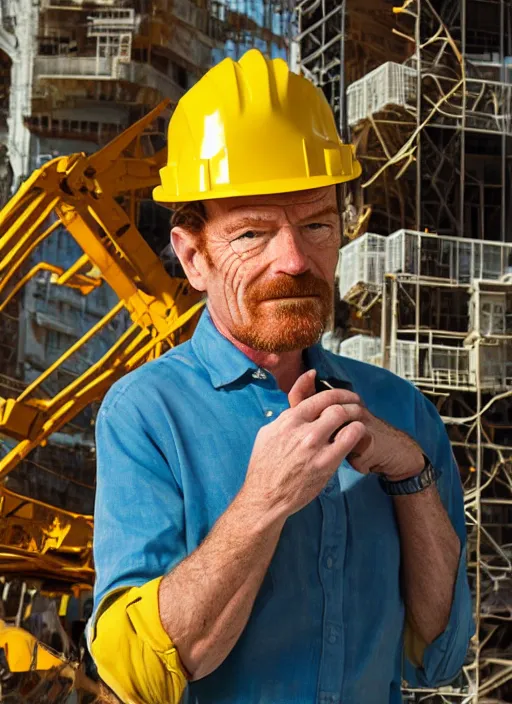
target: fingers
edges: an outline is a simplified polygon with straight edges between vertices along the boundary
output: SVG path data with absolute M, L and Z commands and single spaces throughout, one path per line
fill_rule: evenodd
M 356 445 L 347 457 L 353 468 L 362 473 L 366 474 L 372 471 L 372 466 L 375 461 L 374 444 L 374 438 L 371 433 L 367 433 Z
M 361 404 L 359 396 L 351 391 L 340 389 L 334 389 L 327 391 L 323 391 L 312 396 L 302 401 L 296 408 L 299 422 L 312 422 L 318 419 L 319 417 L 328 407 L 343 404 Z
M 316 370 L 312 369 L 300 376 L 295 383 L 289 393 L 288 396 L 290 407 L 293 408 L 306 399 L 314 395 L 315 393 L 315 382 Z
M 343 461 L 361 441 L 369 435 L 369 432 L 364 424 L 360 421 L 354 421 L 349 423 L 338 432 L 333 443 L 327 445 L 321 454 L 321 460 L 328 462 L 333 462 L 336 466 Z
M 333 442 L 337 433 L 346 424 L 353 421 L 363 421 L 364 415 L 364 409 L 360 404 L 352 403 L 330 406 L 322 412 L 319 419 L 313 422 L 310 427 L 322 444 L 326 442 Z

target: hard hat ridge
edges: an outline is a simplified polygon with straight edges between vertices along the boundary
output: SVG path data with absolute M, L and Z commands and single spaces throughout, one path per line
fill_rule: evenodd
M 239 83 L 244 102 L 251 104 L 255 110 L 268 113 L 280 111 L 286 94 L 289 71 L 286 63 L 281 59 L 277 59 L 272 62 L 256 49 L 250 49 L 237 63 L 233 62 Z

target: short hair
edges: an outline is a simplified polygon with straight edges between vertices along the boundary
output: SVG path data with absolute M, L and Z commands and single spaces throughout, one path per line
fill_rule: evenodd
M 171 227 L 182 227 L 191 232 L 198 234 L 202 234 L 208 218 L 206 208 L 203 201 L 192 201 L 179 204 L 174 204 L 175 208 L 171 218 Z

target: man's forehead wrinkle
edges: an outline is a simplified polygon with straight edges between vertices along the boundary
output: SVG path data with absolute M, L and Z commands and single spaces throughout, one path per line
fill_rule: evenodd
M 268 217 L 263 217 L 262 214 L 249 214 L 236 218 L 230 219 L 223 227 L 223 234 L 230 234 L 235 231 L 246 226 L 252 226 L 263 225 L 267 226 L 271 224 L 276 224 L 279 218 L 278 213 L 272 214 L 268 213 Z
M 284 219 L 288 225 L 293 225 L 316 215 L 315 206 L 319 213 L 326 214 L 326 210 L 331 204 L 335 210 L 335 191 L 329 188 L 298 192 L 291 194 L 273 194 L 269 196 L 259 196 L 252 198 L 239 198 L 219 199 L 205 202 L 209 218 L 207 222 L 207 238 L 218 243 L 226 240 L 230 235 L 246 226 L 250 227 L 276 225 L 282 225 Z
M 323 215 L 330 214 L 338 215 L 337 207 L 326 205 L 322 208 L 322 203 L 318 203 L 317 210 L 311 208 L 318 201 L 316 200 L 310 203 L 297 203 L 286 205 L 258 206 L 259 209 L 265 209 L 265 213 L 247 206 L 248 214 L 241 215 L 237 218 L 229 219 L 222 229 L 229 233 L 237 229 L 246 225 L 268 224 L 277 223 L 282 218 L 282 214 L 286 215 L 286 220 L 290 223 L 297 218 L 300 220 L 314 216 L 318 213 Z

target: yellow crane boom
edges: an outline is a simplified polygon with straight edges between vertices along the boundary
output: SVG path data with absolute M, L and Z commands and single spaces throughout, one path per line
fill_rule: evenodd
M 185 280 L 170 277 L 159 259 L 142 237 L 134 221 L 115 199 L 124 193 L 151 187 L 158 183 L 158 171 L 165 162 L 165 150 L 148 157 L 142 156 L 140 136 L 166 106 L 164 102 L 99 151 L 89 156 L 82 153 L 54 159 L 32 174 L 0 214 L 0 312 L 25 284 L 41 270 L 50 271 L 53 284 L 71 287 L 87 295 L 104 281 L 115 291 L 120 301 L 90 330 L 15 398 L 0 398 L 0 432 L 19 441 L 16 447 L 0 461 L 0 480 L 7 475 L 29 452 L 68 422 L 94 400 L 100 399 L 115 380 L 140 364 L 160 354 L 163 343 L 172 346 L 190 336 L 193 328 L 191 322 L 204 303 Z M 133 323 L 100 360 L 50 399 L 37 395 L 42 383 L 73 354 L 100 332 L 124 306 L 129 313 Z M 40 262 L 25 273 L 26 263 L 37 247 L 62 224 L 81 247 L 83 255 L 66 271 L 52 264 Z
M 145 156 L 142 139 L 156 118 L 168 105 L 165 101 L 103 148 L 92 155 L 81 153 L 53 159 L 32 174 L 0 213 L 0 314 L 28 282 L 43 272 L 48 272 L 54 285 L 71 288 L 85 296 L 106 283 L 117 294 L 118 302 L 89 330 L 33 381 L 13 397 L 0 398 L 0 434 L 18 442 L 0 461 L 0 481 L 39 445 L 44 445 L 51 434 L 62 428 L 92 402 L 100 399 L 116 379 L 148 360 L 157 357 L 166 349 L 189 338 L 204 302 L 185 280 L 169 276 L 160 260 L 143 238 L 136 225 L 135 196 L 159 183 L 158 171 L 166 161 L 165 149 Z M 94 571 L 91 561 L 92 517 L 70 513 L 13 493 L 0 485 L 0 572 L 49 578 L 53 575 L 68 583 L 92 583 Z M 99 360 L 49 398 L 44 382 L 104 329 L 125 308 L 132 322 Z M 43 260 L 31 266 L 32 255 L 56 229 L 63 226 L 83 252 L 67 270 Z M 124 197 L 130 202 L 125 210 L 118 201 Z

